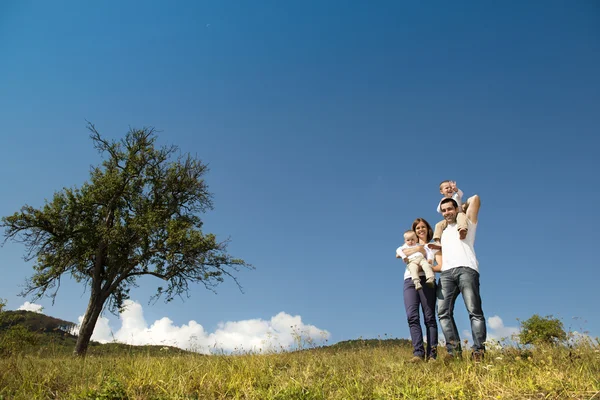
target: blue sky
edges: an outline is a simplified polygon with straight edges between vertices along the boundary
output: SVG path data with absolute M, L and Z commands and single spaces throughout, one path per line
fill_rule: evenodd
M 10 215 L 26 203 L 37 207 L 63 187 L 78 186 L 88 178 L 89 166 L 100 161 L 84 128 L 88 119 L 108 138 L 119 138 L 131 127 L 156 126 L 161 144 L 175 144 L 211 165 L 207 180 L 214 195 L 215 210 L 205 215 L 205 228 L 223 238 L 231 237 L 230 252 L 257 267 L 238 275 L 244 294 L 228 281 L 214 294 L 198 285 L 185 302 L 146 304 L 159 282 L 149 278 L 132 292 L 132 299 L 141 306 L 148 325 L 167 316 L 176 330 L 193 320 L 212 333 L 232 322 L 269 321 L 279 314 L 302 317 L 296 323 L 328 331 L 330 341 L 382 336 L 409 337 L 402 298 L 403 264 L 393 257 L 405 231 L 417 216 L 437 222 L 438 182 L 454 178 L 467 197 L 477 192 L 482 200 L 476 246 L 480 264 L 483 307 L 498 337 L 535 313 L 560 317 L 568 329 L 600 336 L 595 290 L 600 277 L 594 253 L 599 219 L 593 208 L 599 198 L 600 58 L 600 7 L 594 1 L 496 2 L 244 2 L 53 2 L 5 1 L 0 3 L 0 181 L 3 186 L 0 215 Z M 0 295 L 13 310 L 29 299 L 16 296 L 32 267 L 22 261 L 23 247 L 10 242 L 0 249 Z M 87 293 L 73 282 L 65 281 L 53 307 L 47 299 L 38 301 L 48 315 L 74 321 L 86 311 Z M 459 331 L 470 329 L 461 298 L 456 305 Z M 115 316 L 105 315 L 115 331 L 121 325 Z

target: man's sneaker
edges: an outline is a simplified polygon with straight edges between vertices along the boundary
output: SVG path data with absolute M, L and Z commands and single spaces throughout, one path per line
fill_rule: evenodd
M 413 356 L 412 358 L 407 361 L 410 363 L 420 363 L 424 361 L 425 360 L 421 357 L 417 356 Z
M 484 353 L 481 351 L 474 351 L 471 356 L 473 362 L 478 363 L 482 362 L 484 358 Z
M 433 288 L 435 285 L 435 276 L 431 277 L 426 279 L 426 285 L 429 287 Z

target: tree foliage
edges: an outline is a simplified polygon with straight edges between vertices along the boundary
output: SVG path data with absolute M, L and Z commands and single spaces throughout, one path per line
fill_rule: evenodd
M 536 345 L 543 344 L 556 344 L 564 341 L 567 339 L 567 335 L 564 329 L 562 321 L 550 315 L 543 317 L 536 314 L 526 320 L 521 322 L 521 330 L 519 334 L 519 341 L 523 344 L 532 344 Z
M 200 215 L 213 207 L 212 198 L 204 179 L 208 167 L 190 154 L 183 154 L 174 146 L 157 148 L 155 131 L 151 128 L 131 129 L 121 141 L 110 141 L 101 136 L 92 124 L 88 124 L 91 140 L 104 160 L 99 166 L 92 167 L 89 180 L 79 187 L 65 188 L 58 192 L 39 209 L 26 205 L 13 215 L 2 218 L 1 226 L 5 227 L 5 239 L 21 243 L 26 247 L 25 260 L 34 261 L 34 273 L 27 282 L 23 295 L 33 295 L 34 299 L 46 295 L 54 298 L 59 291 L 61 278 L 67 274 L 90 289 L 90 301 L 80 331 L 80 337 L 92 334 L 95 323 L 105 304 L 112 313 L 119 311 L 140 276 L 153 276 L 165 281 L 164 285 L 158 287 L 155 298 L 163 296 L 167 302 L 177 296 L 188 295 L 192 284 L 200 283 L 212 290 L 228 276 L 239 285 L 233 273 L 241 267 L 252 267 L 241 259 L 232 258 L 226 251 L 227 242 L 218 242 L 214 234 L 204 232 Z M 88 343 L 79 343 L 75 353 L 84 354 Z
M 5 310 L 6 303 L 6 299 L 0 299 L 0 357 L 4 357 L 21 352 L 37 344 L 37 337 L 28 329 L 19 323 L 18 318 L 11 314 Z

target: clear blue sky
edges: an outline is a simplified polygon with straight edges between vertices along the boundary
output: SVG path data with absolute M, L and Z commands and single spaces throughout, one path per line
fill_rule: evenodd
M 409 337 L 402 297 L 403 264 L 393 257 L 413 219 L 420 216 L 435 224 L 439 181 L 454 178 L 466 195 L 479 194 L 482 200 L 476 246 L 480 265 L 483 304 L 486 317 L 499 316 L 507 329 L 535 313 L 558 315 L 569 329 L 600 335 L 596 293 L 600 275 L 596 257 L 600 160 L 600 6 L 596 1 L 490 2 L 377 2 L 267 1 L 145 2 L 16 1 L 0 1 L 0 183 L 0 215 L 10 215 L 24 204 L 39 206 L 61 187 L 79 185 L 88 178 L 89 166 L 100 162 L 85 128 L 87 118 L 108 138 L 119 138 L 131 127 L 153 126 L 160 130 L 159 143 L 175 144 L 211 165 L 207 180 L 214 195 L 215 210 L 205 215 L 206 229 L 231 240 L 229 251 L 257 267 L 239 274 L 244 294 L 228 281 L 214 294 L 198 286 L 185 302 L 146 304 L 159 282 L 148 278 L 131 296 L 142 305 L 148 324 L 167 315 L 177 327 L 193 319 L 211 333 L 224 321 L 267 320 L 283 311 L 330 333 L 330 341 L 380 336 Z M 21 260 L 25 248 L 12 242 L 0 249 L 0 294 L 14 310 L 27 300 L 16 295 L 32 268 Z M 66 280 L 53 307 L 48 300 L 38 301 L 49 315 L 73 321 L 85 311 L 87 296 L 80 287 Z M 459 331 L 470 329 L 461 298 L 456 305 Z

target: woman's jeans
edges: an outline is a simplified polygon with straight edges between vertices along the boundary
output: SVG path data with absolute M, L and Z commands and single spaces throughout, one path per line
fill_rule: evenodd
M 426 278 L 421 276 L 422 289 L 417 291 L 411 278 L 404 279 L 404 301 L 408 323 L 410 330 L 414 356 L 420 357 L 437 358 L 438 333 L 435 315 L 436 291 L 435 287 L 431 288 L 426 285 Z M 427 342 L 427 348 L 425 353 L 423 341 L 423 334 L 420 321 L 419 305 L 422 308 L 425 322 Z
M 446 341 L 446 346 L 449 354 L 454 355 L 460 355 L 462 350 L 459 335 L 453 315 L 455 302 L 459 294 L 462 294 L 463 299 L 470 318 L 473 341 L 473 348 L 474 352 L 481 352 L 485 351 L 485 343 L 487 334 L 484 314 L 482 309 L 480 292 L 479 273 L 473 269 L 468 267 L 457 267 L 441 272 L 437 290 L 438 302 L 437 301 L 439 322 Z

